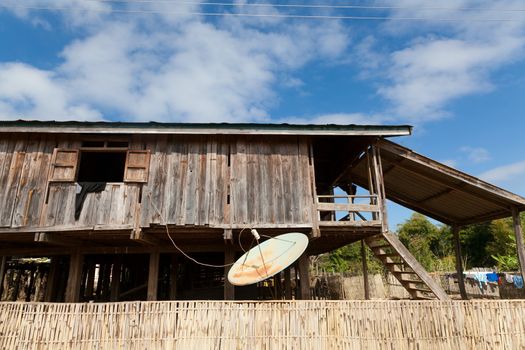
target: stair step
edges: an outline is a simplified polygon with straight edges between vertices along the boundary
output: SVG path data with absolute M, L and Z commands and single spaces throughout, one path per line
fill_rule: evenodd
M 410 294 L 414 299 L 426 299 L 431 300 L 433 299 L 448 300 L 449 298 L 439 285 L 435 282 L 403 244 L 395 234 L 389 233 L 383 233 L 383 234 L 367 237 L 365 241 L 375 255 L 397 279 Z
M 390 253 L 380 253 L 375 256 L 379 257 L 397 257 L 401 258 L 399 254 L 397 252 L 394 252 Z
M 387 244 L 383 244 L 385 245 L 371 246 L 369 247 L 373 250 L 378 249 L 388 248 L 392 248 L 391 245 Z
M 417 299 L 430 300 L 434 300 L 437 298 L 435 297 L 425 296 L 419 295 L 415 295 L 414 298 Z
M 405 266 L 406 269 L 404 270 L 395 270 L 393 269 L 389 271 L 393 274 L 399 273 L 400 274 L 417 274 L 412 270 L 409 268 L 411 267 L 407 267 Z M 409 269 L 410 269 L 410 270 L 406 270 Z
M 407 287 L 408 290 L 413 291 L 423 292 L 426 293 L 433 294 L 433 293 L 430 289 L 416 288 L 411 287 Z

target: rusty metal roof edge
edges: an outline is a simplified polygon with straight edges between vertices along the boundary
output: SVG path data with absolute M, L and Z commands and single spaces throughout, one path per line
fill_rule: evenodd
M 99 121 L 93 122 L 71 121 L 12 120 L 10 121 L 0 121 L 0 132 L 9 133 L 17 132 L 24 133 L 34 132 L 41 133 L 73 133 L 77 134 L 88 133 L 119 134 L 228 134 L 235 135 L 244 134 L 277 135 L 300 135 L 353 136 L 406 136 L 412 134 L 412 125 L 362 125 L 350 124 L 346 125 L 338 124 L 290 124 L 282 123 L 278 124 L 266 123 L 170 123 L 148 122 L 117 122 Z

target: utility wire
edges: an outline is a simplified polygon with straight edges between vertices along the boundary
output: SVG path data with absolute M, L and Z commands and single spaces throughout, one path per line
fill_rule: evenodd
M 52 7 L 38 6 L 12 5 L 0 4 L 0 7 L 10 9 L 22 9 L 40 11 L 66 11 L 89 12 L 96 12 L 122 14 L 133 14 L 137 15 L 148 14 L 164 14 L 186 16 L 190 15 L 216 17 L 243 17 L 266 18 L 297 19 L 340 20 L 384 21 L 416 21 L 421 22 L 425 21 L 432 22 L 523 22 L 525 19 L 505 18 L 442 18 L 420 17 L 398 17 L 376 16 L 348 16 L 326 15 L 305 15 L 283 14 L 264 14 L 242 13 L 214 12 L 199 12 L 144 10 L 134 10 L 86 8 Z
M 508 9 L 486 8 L 465 8 L 443 7 L 428 7 L 406 6 L 394 6 L 382 5 L 378 6 L 364 5 L 343 5 L 319 4 L 286 4 L 264 3 L 242 3 L 220 2 L 200 2 L 190 1 L 168 0 L 83 0 L 86 2 L 111 3 L 147 3 L 151 4 L 158 3 L 163 3 L 189 5 L 212 6 L 237 7 L 259 7 L 282 8 L 315 9 L 354 9 L 377 10 L 394 10 L 398 9 L 415 10 L 427 10 L 432 11 L 436 10 L 449 11 L 478 11 L 501 12 L 525 12 L 525 9 Z

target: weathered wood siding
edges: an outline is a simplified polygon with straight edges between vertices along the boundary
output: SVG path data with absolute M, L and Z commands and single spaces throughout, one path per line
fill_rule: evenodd
M 54 140 L 48 137 L 41 137 L 24 135 L 23 137 L 5 136 L 0 139 L 0 226 L 7 227 L 38 226 L 40 219 L 45 198 L 45 191 L 47 183 L 47 177 L 50 161 L 55 144 Z
M 76 183 L 50 183 L 48 204 L 45 210 L 42 226 L 65 226 L 70 227 L 75 226 L 82 227 L 86 227 L 98 225 L 116 225 L 120 226 L 125 225 L 134 225 L 139 205 L 140 185 L 136 184 L 112 183 L 107 183 L 104 191 L 97 193 L 90 193 L 86 196 L 79 219 L 75 220 L 74 215 L 75 211 Z
M 182 135 L 135 136 L 130 139 L 130 149 L 151 151 L 148 182 L 144 183 L 108 183 L 104 192 L 88 194 L 79 220 L 74 219 L 76 184 L 72 182 L 48 182 L 54 148 L 80 149 L 82 138 L 63 135 L 6 135 L 0 139 L 0 227 L 28 227 L 114 225 L 140 225 L 145 227 L 166 222 L 174 225 L 223 226 L 248 225 L 253 226 L 311 224 L 314 205 L 308 139 L 291 136 L 281 137 L 238 137 L 215 135 L 200 136 Z
M 144 184 L 141 209 L 141 226 L 148 226 L 152 224 L 166 223 L 178 225 L 206 225 L 224 222 L 228 215 L 227 201 L 229 177 L 228 161 L 229 145 L 219 137 L 193 136 L 167 136 L 163 135 L 145 143 L 145 148 L 151 150 L 150 172 L 148 183 Z
M 74 220 L 76 183 L 48 182 L 48 177 L 54 148 L 77 149 L 81 146 L 79 139 L 64 136 L 56 138 L 48 135 L 2 136 L 0 140 L 0 204 L 0 227 L 22 228 L 27 227 L 71 226 L 117 225 L 134 224 L 138 209 L 140 192 L 140 184 L 108 183 L 104 192 L 88 194 L 79 220 Z M 46 191 L 48 191 L 48 199 L 46 204 Z
M 231 207 L 232 223 L 239 224 L 307 224 L 312 222 L 313 197 L 311 188 L 308 143 L 296 137 L 287 137 L 285 138 L 275 138 L 270 141 L 261 138 L 255 139 L 239 138 L 232 144 L 231 161 Z
M 307 224 L 311 223 L 313 202 L 309 162 L 308 142 L 295 137 L 277 138 L 273 139 L 248 137 L 229 138 L 218 136 L 160 136 L 153 142 L 145 142 L 145 148 L 151 150 L 150 178 L 143 191 L 141 218 L 141 225 L 168 223 L 178 225 L 204 225 L 217 226 L 232 225 Z

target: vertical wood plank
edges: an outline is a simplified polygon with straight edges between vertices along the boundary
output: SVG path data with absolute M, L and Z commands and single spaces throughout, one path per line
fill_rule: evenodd
M 299 270 L 300 286 L 300 299 L 305 300 L 311 300 L 310 290 L 310 286 L 309 265 L 309 260 L 307 255 L 303 254 L 298 260 L 298 264 L 297 265 Z
M 368 272 L 367 257 L 366 253 L 364 240 L 361 240 L 361 254 L 362 264 L 363 274 L 364 292 L 364 296 L 365 300 L 369 300 L 370 298 L 370 292 L 369 285 Z
M 291 267 L 289 267 L 284 270 L 285 290 L 285 299 L 288 300 L 292 300 L 291 278 Z
M 3 198 L 2 206 L 3 210 L 0 214 L 0 226 L 6 227 L 11 226 L 16 202 L 16 195 L 19 189 L 25 156 L 26 139 L 17 141 L 14 152 L 15 152 L 11 161 L 5 188 L 3 188 Z
M 468 300 L 468 296 L 466 291 L 464 278 L 463 271 L 463 267 L 462 262 L 463 262 L 460 242 L 459 229 L 458 225 L 453 225 L 452 230 L 454 242 L 455 254 L 455 259 L 456 271 L 458 278 L 458 282 L 461 298 L 464 300 Z
M 171 257 L 170 279 L 169 299 L 172 300 L 176 300 L 177 298 L 177 288 L 178 266 L 178 258 L 176 254 L 172 254 Z
M 523 235 L 520 218 L 519 211 L 517 207 L 512 207 L 513 226 L 516 239 L 516 246 L 518 258 L 520 266 L 520 271 L 524 282 L 525 280 L 525 249 Z
M 188 188 L 187 184 L 188 178 L 189 154 L 189 140 L 187 136 L 179 140 L 179 146 L 180 161 L 179 165 L 180 171 L 180 180 L 178 183 L 178 187 L 177 208 L 175 208 L 176 221 L 177 225 L 184 225 L 186 221 L 186 202 L 188 194 Z
M 70 255 L 69 273 L 67 282 L 67 286 L 65 294 L 65 302 L 79 302 L 81 280 L 82 274 L 83 259 L 83 255 L 79 253 L 74 253 Z
M 208 163 L 208 159 L 211 155 L 211 144 L 209 141 L 207 136 L 203 136 L 199 139 L 200 143 L 198 158 L 199 159 L 198 182 L 198 186 L 197 190 L 198 204 L 196 211 L 198 213 L 198 217 L 196 224 L 203 226 L 208 224 L 209 202 L 208 189 L 211 185 L 208 181 L 212 179 L 209 173 L 210 169 L 210 164 Z
M 0 266 L 0 297 L 2 296 L 3 292 L 3 286 L 4 278 L 6 270 L 7 260 L 7 256 L 3 256 L 1 257 Z
M 159 252 L 154 252 L 150 254 L 149 266 L 148 275 L 147 298 L 148 301 L 153 301 L 157 300 L 158 283 L 160 255 Z
M 198 139 L 192 138 L 188 148 L 188 166 L 186 174 L 185 204 L 185 220 L 182 224 L 189 225 L 195 225 L 198 219 L 198 194 L 199 164 L 200 166 L 199 157 L 199 147 L 200 145 Z
M 50 267 L 46 284 L 46 288 L 44 296 L 44 300 L 45 302 L 49 302 L 53 301 L 53 298 L 55 294 L 55 288 L 58 275 L 58 257 L 51 257 L 51 260 Z
M 111 276 L 111 282 L 110 301 L 114 302 L 119 300 L 120 290 L 120 281 L 122 262 L 122 256 L 120 255 L 116 255 L 113 260 L 113 264 Z
M 235 300 L 235 291 L 234 286 L 229 282 L 227 277 L 231 266 L 224 266 L 224 300 Z M 234 264 L 235 259 L 235 251 L 233 245 L 225 243 L 224 252 L 224 265 Z
M 280 152 L 280 148 L 274 142 L 271 146 L 271 153 L 272 183 L 272 202 L 275 204 L 271 207 L 273 208 L 272 222 L 277 223 L 286 223 L 285 217 L 284 190 L 284 185 L 282 180 L 283 176 L 281 156 Z
M 292 169 L 292 161 L 293 157 L 290 145 L 284 141 L 279 143 L 279 151 L 281 155 L 282 173 L 280 180 L 282 182 L 283 194 L 282 198 L 284 205 L 283 209 L 284 211 L 284 223 L 288 224 L 292 224 L 294 222 L 293 209 L 293 186 L 292 184 L 294 181 Z

